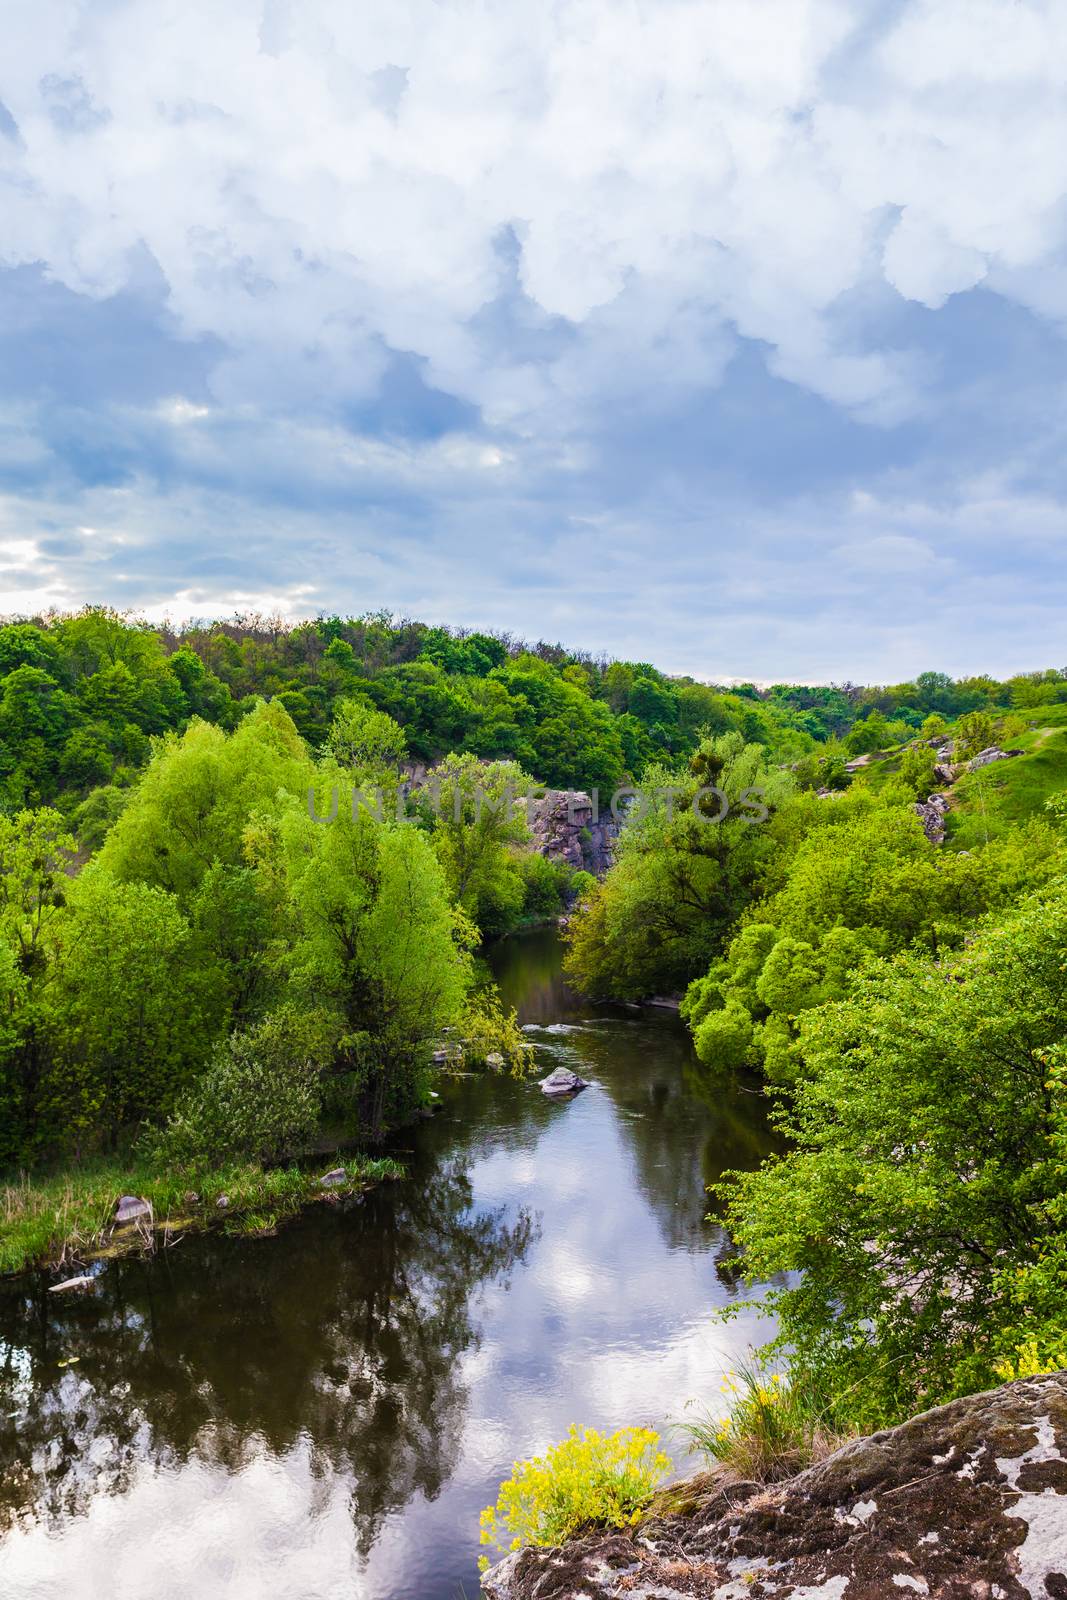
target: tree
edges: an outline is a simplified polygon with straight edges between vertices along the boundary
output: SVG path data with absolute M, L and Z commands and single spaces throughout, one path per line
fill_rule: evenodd
M 569 928 L 566 968 L 573 982 L 591 994 L 621 999 L 681 989 L 719 954 L 728 927 L 751 899 L 763 862 L 775 846 L 758 821 L 764 803 L 773 807 L 792 791 L 790 775 L 767 767 L 764 751 L 732 733 L 704 741 L 690 762 L 690 772 L 681 778 L 665 769 L 651 767 L 644 777 L 641 799 L 635 803 L 619 838 L 615 861 L 598 890 L 578 910 Z M 728 809 L 722 818 L 722 799 L 709 793 L 701 800 L 699 792 L 716 787 L 726 796 Z M 743 796 L 757 788 L 761 799 L 747 804 Z
M 410 1112 L 421 1094 L 432 1044 L 446 1027 L 457 1024 L 471 980 L 471 924 L 450 904 L 444 873 L 427 838 L 413 826 L 376 820 L 364 807 L 352 815 L 350 790 L 344 797 L 335 822 L 317 825 L 300 805 L 290 803 L 276 824 L 262 825 L 251 841 L 254 858 L 263 870 L 280 873 L 290 909 L 289 947 L 283 958 L 291 995 L 304 1004 L 327 1004 L 335 1009 L 344 1032 L 340 1068 L 348 1075 L 366 1125 L 376 1134 Z
M 525 885 L 516 851 L 529 842 L 529 830 L 521 801 L 531 790 L 531 781 L 517 764 L 508 762 L 484 763 L 469 755 L 450 755 L 431 771 L 421 799 L 432 807 L 433 845 L 452 896 L 484 932 L 501 933 L 516 923 L 523 908 Z
M 363 775 L 373 776 L 382 772 L 395 772 L 407 757 L 407 745 L 404 731 L 392 717 L 365 701 L 346 699 L 337 703 L 329 732 L 326 739 L 326 750 L 338 763 Z
M 984 711 L 972 711 L 961 717 L 957 723 L 956 746 L 955 752 L 958 759 L 967 760 L 993 744 L 995 737 L 995 724 L 991 715 Z
M 219 971 L 200 957 L 188 925 L 173 894 L 142 883 L 121 883 L 93 864 L 70 886 L 68 915 L 53 930 L 56 967 L 52 1055 L 42 1092 L 48 1118 L 68 1138 L 101 1129 L 113 1149 L 123 1128 L 166 1113 L 179 1090 L 203 1068 L 225 1020 L 225 992 Z
M 215 862 L 237 867 L 243 861 L 243 834 L 256 808 L 273 806 L 279 794 L 305 797 L 315 774 L 304 745 L 287 713 L 276 703 L 259 703 L 231 736 L 197 719 L 182 735 L 170 734 L 160 743 L 133 796 L 111 830 L 101 850 L 101 862 L 116 878 L 153 884 L 170 890 L 186 903 Z
M 273 1014 L 247 1030 L 234 1033 L 218 1045 L 209 1068 L 182 1098 L 162 1132 L 145 1142 L 156 1159 L 195 1170 L 215 1167 L 237 1159 L 254 1160 L 277 1158 L 311 1140 L 317 1126 L 321 1100 L 320 1076 L 332 1057 L 337 1039 L 328 1014 L 289 1007 Z
M 783 1336 L 847 1414 L 868 1425 L 996 1380 L 1001 1363 L 1029 1338 L 1046 1351 L 1067 1336 L 1067 1208 L 1062 1204 L 1067 1167 L 1067 1081 L 1054 1060 L 1067 1025 L 1067 888 L 1062 883 L 1011 912 L 949 960 L 932 961 L 911 953 L 877 963 L 860 976 L 850 997 L 805 1013 L 800 1031 L 807 1074 L 797 1085 L 782 1121 L 793 1147 L 752 1174 L 731 1179 L 732 1222 L 754 1279 L 798 1272 L 794 1285 L 776 1294 Z
M 49 1058 L 48 1034 L 52 1013 L 49 993 L 52 977 L 50 942 L 56 920 L 62 917 L 69 881 L 66 874 L 75 844 L 58 813 L 46 809 L 0 818 L 0 1165 L 11 1162 L 44 1136 L 39 1103 L 41 1079 Z

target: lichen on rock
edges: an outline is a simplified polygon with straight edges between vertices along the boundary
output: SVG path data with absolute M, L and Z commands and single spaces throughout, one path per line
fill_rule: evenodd
M 913 1593 L 939 1600 L 1067 1600 L 1067 1373 L 1058 1373 L 957 1400 L 872 1436 L 855 1440 L 791 1480 L 765 1488 L 710 1477 L 669 1490 L 633 1535 L 591 1532 L 557 1550 L 527 1549 L 511 1555 L 484 1574 L 487 1600 L 781 1600 L 895 1600 Z

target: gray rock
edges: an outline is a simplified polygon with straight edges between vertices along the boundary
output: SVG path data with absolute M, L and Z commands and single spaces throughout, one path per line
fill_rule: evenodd
M 998 761 L 1009 759 L 1022 753 L 1019 749 L 1008 751 L 995 747 L 989 747 L 973 757 L 966 765 L 968 771 L 973 771 Z
M 124 1195 L 116 1203 L 114 1218 L 116 1224 L 125 1225 L 140 1221 L 151 1222 L 153 1215 L 152 1207 L 149 1202 L 141 1197 Z
M 85 1291 L 92 1288 L 95 1280 L 91 1276 L 83 1275 L 49 1286 L 49 1293 L 58 1293 L 70 1291 Z
M 544 1095 L 553 1098 L 559 1098 L 573 1096 L 588 1086 L 588 1082 L 569 1069 L 560 1066 L 539 1083 Z
M 943 843 L 945 835 L 945 817 L 949 808 L 948 801 L 944 794 L 936 793 L 929 796 L 925 802 L 916 802 L 913 807 L 920 819 L 927 837 L 931 843 L 938 845 Z
M 323 1176 L 318 1181 L 320 1186 L 326 1188 L 336 1187 L 344 1184 L 347 1180 L 347 1175 L 344 1168 L 338 1168 L 332 1170 Z
M 224 1210 L 228 1208 L 230 1204 L 229 1197 L 225 1194 L 221 1194 L 216 1201 L 216 1207 L 221 1210 Z
M 488 1600 L 681 1600 L 683 1596 L 712 1600 L 882 1600 L 914 1593 L 947 1600 L 969 1597 L 1042 1600 L 1067 1594 L 1067 1374 L 1062 1372 L 957 1400 L 872 1436 L 853 1441 L 791 1480 L 761 1488 L 710 1475 L 667 1491 L 654 1515 L 632 1533 L 592 1532 L 554 1550 L 520 1550 L 491 1568 L 482 1579 Z
M 502 1070 L 505 1065 L 505 1058 L 500 1052 L 494 1051 L 487 1054 L 485 1058 L 485 1065 L 493 1070 Z
M 955 763 L 938 761 L 933 768 L 933 775 L 938 782 L 948 785 L 953 784 L 964 769 Z
M 612 816 L 608 807 L 610 797 L 601 797 L 605 802 L 605 814 L 595 814 L 592 796 L 582 791 L 548 790 L 543 796 L 529 804 L 528 813 L 533 848 L 550 860 L 565 863 L 575 869 L 586 870 L 598 877 L 603 875 L 610 865 L 620 825 Z

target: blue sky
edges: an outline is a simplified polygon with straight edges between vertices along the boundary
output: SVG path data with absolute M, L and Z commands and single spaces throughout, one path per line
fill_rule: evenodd
M 104 601 L 175 621 L 258 607 L 296 615 L 373 609 L 563 641 L 707 677 L 901 679 L 927 667 L 1002 673 L 1067 662 L 1062 623 L 1067 599 L 1067 6 L 1035 0 L 565 0 L 522 8 L 509 0 L 231 0 L 224 8 L 198 0 L 44 0 L 8 9 L 0 68 L 0 611 Z

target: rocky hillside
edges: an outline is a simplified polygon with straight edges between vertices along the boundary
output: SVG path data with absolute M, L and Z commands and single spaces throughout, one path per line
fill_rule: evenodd
M 684 1600 L 895 1600 L 912 1593 L 938 1600 L 1067 1600 L 1067 1372 L 961 1399 L 845 1447 L 788 1482 L 768 1488 L 705 1478 L 680 1487 L 634 1535 L 593 1533 L 557 1550 L 527 1550 L 505 1558 L 482 1581 L 490 1600 Z

